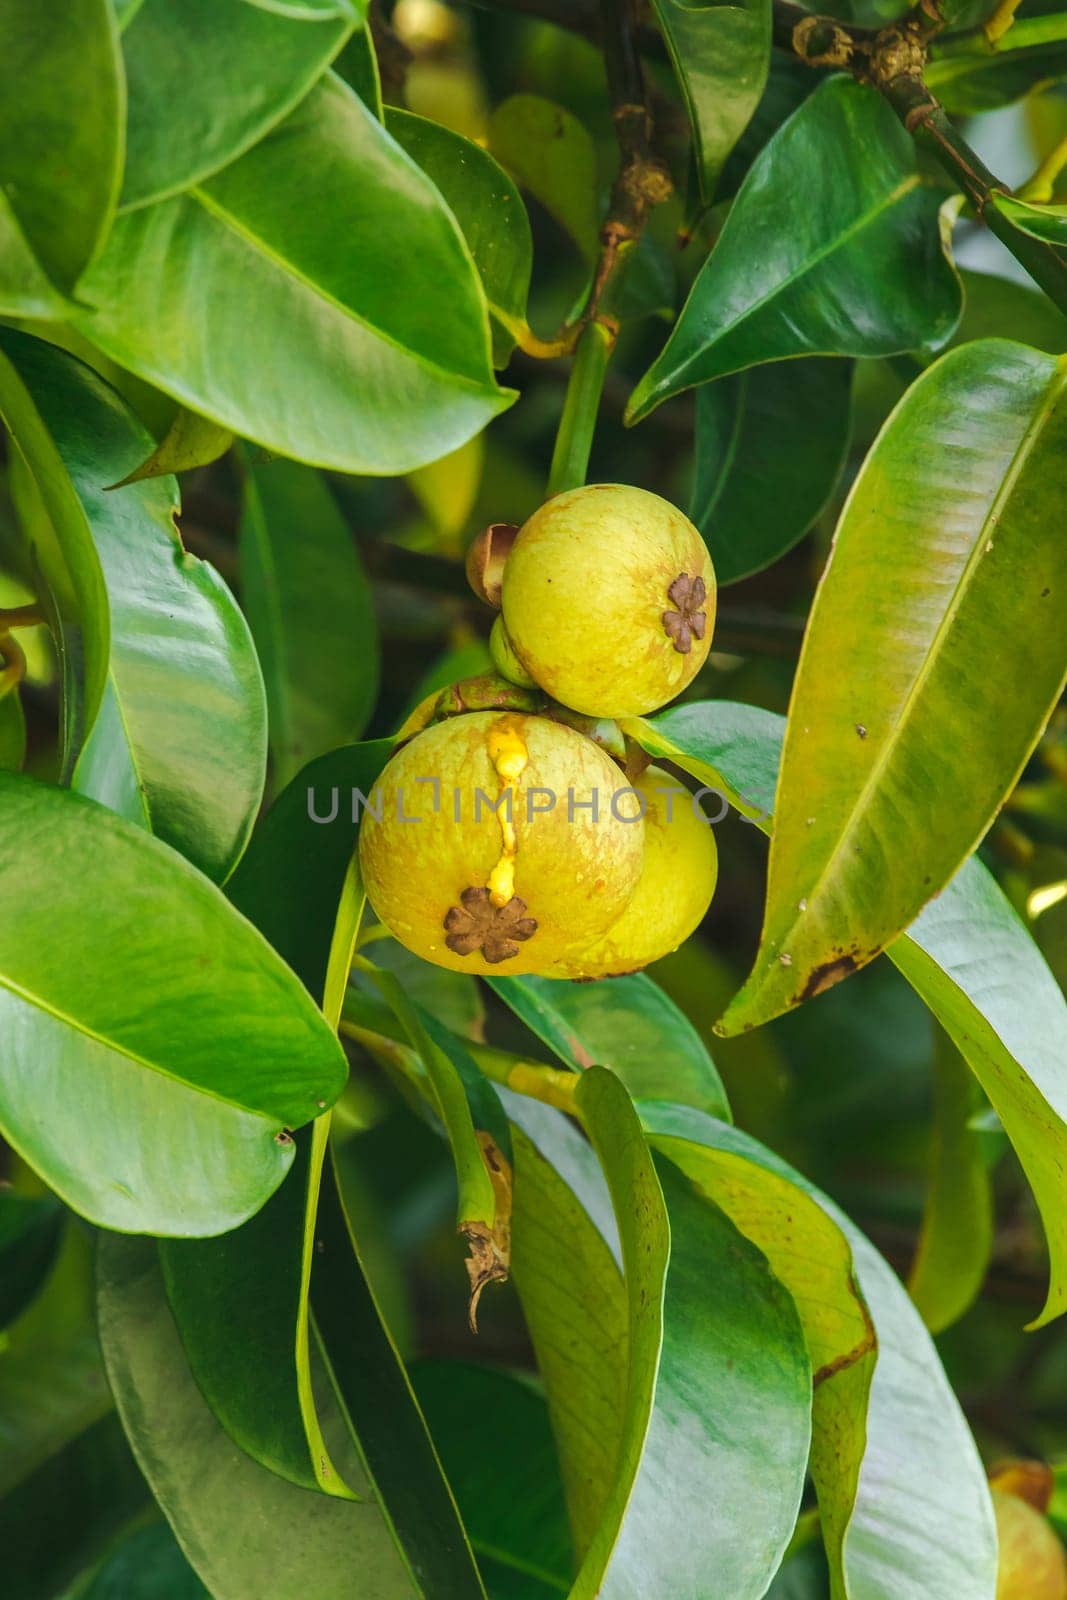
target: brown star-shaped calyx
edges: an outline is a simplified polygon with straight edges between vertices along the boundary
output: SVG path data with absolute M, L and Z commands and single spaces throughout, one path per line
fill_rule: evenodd
M 520 943 L 530 939 L 537 930 L 537 920 L 526 915 L 526 903 L 515 895 L 502 907 L 494 906 L 487 888 L 469 887 L 460 896 L 461 904 L 450 908 L 444 920 L 447 947 L 461 957 L 480 951 L 488 963 L 497 964 L 514 957 L 518 952 Z
M 688 574 L 683 572 L 673 581 L 668 590 L 668 597 L 673 603 L 674 609 L 667 609 L 662 615 L 663 625 L 677 652 L 685 654 L 690 653 L 693 635 L 700 641 L 704 638 L 708 619 L 704 609 L 707 591 L 704 579 L 700 576 L 691 579 Z

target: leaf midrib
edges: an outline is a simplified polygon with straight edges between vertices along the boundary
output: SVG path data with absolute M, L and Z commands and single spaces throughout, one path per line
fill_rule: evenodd
M 5 972 L 0 971 L 0 990 L 4 990 L 33 1009 L 43 1013 L 80 1036 L 90 1040 L 133 1064 L 179 1085 L 193 1093 L 201 1094 L 221 1104 L 230 1106 L 246 1115 L 262 1119 L 267 1126 L 278 1127 L 281 1120 L 269 1113 L 228 1097 L 211 1088 L 181 1077 L 160 1063 L 151 1061 L 128 1047 L 108 1037 L 26 988 Z
M 1059 362 L 1037 410 L 1023 433 L 1004 478 L 981 520 L 970 553 L 894 722 L 852 806 L 834 847 L 811 888 L 806 893 L 806 917 L 810 920 L 826 883 L 836 875 L 835 870 L 848 843 L 865 814 L 871 790 L 875 788 L 910 731 L 909 724 L 912 709 L 939 665 L 943 644 L 951 632 L 964 599 L 985 556 L 989 528 L 999 525 L 1001 512 L 1015 490 L 1020 475 L 1067 385 L 1067 365 Z M 798 918 L 793 916 L 774 946 L 781 949 L 798 925 Z
M 901 180 L 881 197 L 877 204 L 857 217 L 847 228 L 807 257 L 749 306 L 740 316 L 719 331 L 710 342 L 703 345 L 698 353 L 688 358 L 679 369 L 679 377 L 686 375 L 696 362 L 728 337 L 732 336 L 772 300 L 785 292 L 820 264 L 846 245 L 852 238 L 872 224 L 884 213 L 913 190 L 924 185 L 920 174 L 914 172 Z M 714 253 L 709 259 L 708 266 L 713 266 L 715 259 Z
M 444 367 L 407 345 L 338 298 L 271 245 L 199 186 L 187 190 L 189 196 L 222 225 L 250 246 L 272 265 L 306 289 L 318 300 L 330 306 L 347 320 L 359 326 L 433 376 L 474 395 L 491 397 L 502 393 L 492 381 L 480 382 Z M 486 321 L 486 339 L 490 337 Z

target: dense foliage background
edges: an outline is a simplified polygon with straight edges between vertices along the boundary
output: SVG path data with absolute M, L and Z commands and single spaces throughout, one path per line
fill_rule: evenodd
M 404 1597 L 941 1600 L 1063 1596 L 1062 1573 L 999 1588 L 989 1469 L 1024 1457 L 996 1490 L 1067 1525 L 1064 1169 L 1067 1147 L 1067 777 L 1064 366 L 1067 343 L 1067 17 L 1045 2 L 843 0 L 818 22 L 786 0 L 442 4 L 283 0 L 0 0 L 0 896 L 0 1539 L 7 1600 Z M 680 707 L 626 729 L 633 741 L 725 796 L 718 894 L 701 932 L 647 973 L 593 986 L 448 974 L 410 957 L 362 916 L 347 798 L 372 786 L 405 719 L 436 692 L 489 671 L 489 613 L 466 586 L 463 553 L 487 522 L 522 522 L 552 490 L 585 480 L 641 484 L 686 507 L 709 543 L 722 587 L 712 657 Z M 486 1290 L 471 1332 L 463 1242 L 508 1253 L 512 1276 Z

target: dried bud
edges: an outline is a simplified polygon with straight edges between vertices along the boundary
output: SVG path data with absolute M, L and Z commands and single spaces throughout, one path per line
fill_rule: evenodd
M 502 522 L 489 525 L 478 535 L 469 547 L 466 558 L 466 572 L 471 588 L 479 598 L 496 609 L 500 608 L 504 566 L 519 530 L 516 525 Z

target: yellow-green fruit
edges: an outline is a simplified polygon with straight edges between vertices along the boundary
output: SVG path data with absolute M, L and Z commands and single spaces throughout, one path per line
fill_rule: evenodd
M 535 682 L 557 701 L 588 715 L 611 718 L 644 714 L 665 704 L 689 684 L 706 659 L 713 630 L 716 592 L 712 561 L 697 528 L 669 502 L 645 490 L 622 485 L 594 485 L 557 495 L 533 514 L 520 531 L 503 569 L 502 612 L 512 649 Z
M 379 918 L 407 949 L 441 966 L 472 973 L 542 973 L 600 937 L 621 914 L 638 884 L 643 862 L 644 825 L 620 770 L 596 744 L 571 728 L 540 716 L 478 711 L 435 724 L 404 745 L 386 766 L 360 828 L 359 854 L 368 897 Z
M 682 785 L 667 773 L 651 767 L 633 784 L 645 804 L 644 863 L 637 887 L 624 912 L 603 937 L 575 959 L 558 964 L 551 975 L 574 978 L 601 978 L 635 971 L 676 950 L 701 922 L 711 901 L 717 880 L 718 861 L 714 830 Z
M 502 616 L 497 616 L 492 627 L 489 644 L 491 658 L 496 671 L 510 682 L 525 688 L 533 688 L 537 687 L 513 649 Z
M 1046 1517 L 1025 1501 L 1012 1494 L 994 1488 L 992 1494 L 997 1526 L 999 1553 L 996 1600 L 1067 1600 L 1067 1563 L 1063 1545 Z

